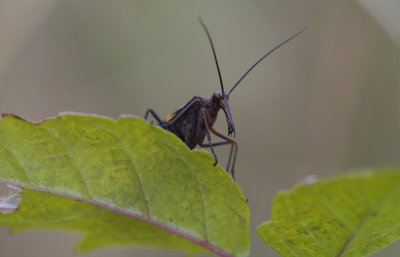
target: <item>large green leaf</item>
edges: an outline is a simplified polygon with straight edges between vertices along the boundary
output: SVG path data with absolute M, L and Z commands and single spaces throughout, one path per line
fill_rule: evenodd
M 12 227 L 17 230 L 35 227 L 58 228 L 80 230 L 84 232 L 84 237 L 79 246 L 82 250 L 118 244 L 139 244 L 178 249 L 193 253 L 200 252 L 213 252 L 221 256 L 248 256 L 249 248 L 249 211 L 246 201 L 237 185 L 219 165 L 213 166 L 214 160 L 208 152 L 197 150 L 191 151 L 174 135 L 135 117 L 122 117 L 115 120 L 106 117 L 72 114 L 66 114 L 56 118 L 46 120 L 38 124 L 33 124 L 12 115 L 4 115 L 0 120 L 0 180 L 23 188 L 22 199 L 18 209 L 12 214 L 0 214 L 0 225 Z
M 272 213 L 272 220 L 259 226 L 258 231 L 264 240 L 275 250 L 283 256 L 288 257 L 356 257 L 367 256 L 400 238 L 400 169 L 386 169 L 385 170 L 361 172 L 313 183 L 297 185 L 289 191 L 280 192 L 275 196 Z

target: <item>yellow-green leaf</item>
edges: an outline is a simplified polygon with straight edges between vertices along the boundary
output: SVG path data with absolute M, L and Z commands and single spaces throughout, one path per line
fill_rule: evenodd
M 272 219 L 258 227 L 258 231 L 261 236 L 272 248 L 285 257 L 360 257 L 367 256 L 400 238 L 400 169 L 384 169 L 380 170 L 360 172 L 308 184 L 301 184 L 288 191 L 280 192 L 275 196 L 272 213 Z
M 0 225 L 11 227 L 15 230 L 40 227 L 80 230 L 85 234 L 78 248 L 83 250 L 111 245 L 136 244 L 178 249 L 192 253 L 203 252 L 213 252 L 221 256 L 249 256 L 249 211 L 246 201 L 237 185 L 219 165 L 213 166 L 213 159 L 208 152 L 197 150 L 191 151 L 174 135 L 135 117 L 123 117 L 116 119 L 90 115 L 67 114 L 35 124 L 12 115 L 4 115 L 0 120 L 0 181 L 23 188 L 21 203 L 13 214 L 0 214 Z

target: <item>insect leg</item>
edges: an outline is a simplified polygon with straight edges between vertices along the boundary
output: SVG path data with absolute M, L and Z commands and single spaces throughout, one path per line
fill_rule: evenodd
M 217 146 L 225 145 L 229 144 L 231 145 L 228 159 L 227 166 L 226 170 L 229 171 L 230 169 L 230 165 L 232 158 L 234 145 L 229 141 L 220 141 L 222 142 L 208 143 L 200 143 L 199 146 L 202 147 L 209 147 L 209 148 Z
M 214 167 L 215 166 L 216 166 L 218 162 L 218 159 L 214 150 L 213 145 L 211 142 L 210 126 L 209 126 L 207 117 L 206 113 L 204 109 L 201 109 L 201 110 L 203 117 L 206 128 L 206 133 L 208 141 L 208 147 L 210 148 L 213 155 L 215 159 Z M 202 143 L 198 145 L 200 145 L 200 146 L 204 146 L 203 145 Z
M 233 152 L 234 148 L 234 146 L 232 143 L 231 146 L 228 159 L 228 165 L 232 164 L 233 166 L 233 167 L 230 167 L 228 166 L 227 169 L 228 171 L 231 168 L 231 173 L 233 178 L 234 178 L 234 165 L 233 164 L 236 162 L 236 158 L 237 148 L 236 150 L 233 162 L 232 161 L 232 159 L 234 151 Z
M 164 124 L 164 122 L 153 109 L 149 108 L 146 112 L 144 118 L 146 121 L 148 118 L 148 117 L 150 113 L 153 117 L 159 124 L 160 125 Z
M 228 143 L 232 145 L 231 148 L 228 161 L 228 165 L 227 169 L 230 174 L 231 174 L 233 179 L 235 179 L 234 176 L 234 171 L 235 167 L 236 159 L 238 148 L 238 144 L 236 140 L 228 136 L 227 136 L 213 128 L 214 127 L 209 127 L 210 131 L 217 136 L 221 138 L 226 140 L 227 142 Z
M 216 166 L 218 163 L 218 159 L 213 147 L 213 144 L 211 144 L 211 135 L 209 130 L 207 129 L 206 131 L 207 137 L 209 144 L 208 144 L 210 149 L 211 149 L 213 155 L 215 159 L 215 161 L 213 165 Z
M 203 143 L 199 144 L 199 146 L 204 147 L 219 146 L 228 144 L 232 144 L 228 141 L 220 141 L 222 142 L 208 143 Z

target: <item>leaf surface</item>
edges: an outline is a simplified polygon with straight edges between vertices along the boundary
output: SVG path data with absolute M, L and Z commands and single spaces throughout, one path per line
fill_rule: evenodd
M 292 190 L 279 192 L 274 200 L 271 220 L 259 226 L 258 231 L 261 236 L 272 248 L 283 256 L 288 257 L 356 257 L 367 256 L 400 238 L 400 169 L 383 169 L 378 171 L 367 171 L 354 173 L 314 183 L 297 185 Z
M 185 144 L 172 134 L 135 117 L 122 117 L 114 120 L 105 117 L 75 114 L 64 114 L 59 117 L 46 120 L 36 125 L 12 115 L 4 115 L 0 120 L 0 181 L 23 188 L 21 204 L 13 214 L 0 214 L 0 225 L 12 227 L 15 231 L 39 227 L 70 229 L 83 231 L 84 236 L 77 248 L 84 250 L 111 245 L 136 244 L 179 249 L 190 253 L 205 252 L 213 252 L 221 256 L 249 256 L 249 209 L 241 191 L 224 170 L 218 165 L 214 168 L 212 155 L 204 151 L 188 149 Z

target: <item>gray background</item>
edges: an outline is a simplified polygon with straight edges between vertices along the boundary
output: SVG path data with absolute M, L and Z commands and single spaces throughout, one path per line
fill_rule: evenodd
M 99 114 L 115 117 L 121 114 L 143 115 L 147 107 L 153 107 L 163 116 L 177 109 L 194 95 L 209 96 L 220 87 L 210 48 L 205 35 L 197 21 L 197 16 L 202 16 L 209 27 L 215 43 L 226 87 L 230 87 L 251 64 L 270 48 L 304 26 L 309 26 L 307 32 L 272 55 L 252 72 L 231 96 L 231 107 L 236 126 L 240 150 L 237 165 L 237 181 L 250 201 L 251 217 L 252 256 L 279 256 L 264 244 L 254 231 L 256 226 L 268 218 L 274 193 L 278 190 L 288 188 L 310 174 L 323 177 L 359 167 L 395 165 L 399 163 L 400 137 L 399 122 L 399 46 L 358 2 L 344 0 L 326 1 L 312 0 L 290 1 L 286 0 L 262 1 L 218 0 L 120 1 L 0 0 L 0 112 L 12 112 L 33 121 L 56 115 L 61 111 L 74 111 Z M 30 231 L 12 235 L 4 227 L 0 231 L 0 253 L 1 257 L 74 256 L 73 245 L 80 238 L 78 233 L 42 230 Z M 165 250 L 127 247 L 93 251 L 79 256 L 184 256 L 183 253 Z M 374 256 L 398 256 L 395 244 Z M 222 115 L 216 127 L 226 132 L 225 121 Z M 226 157 L 226 149 L 221 149 L 218 155 Z

